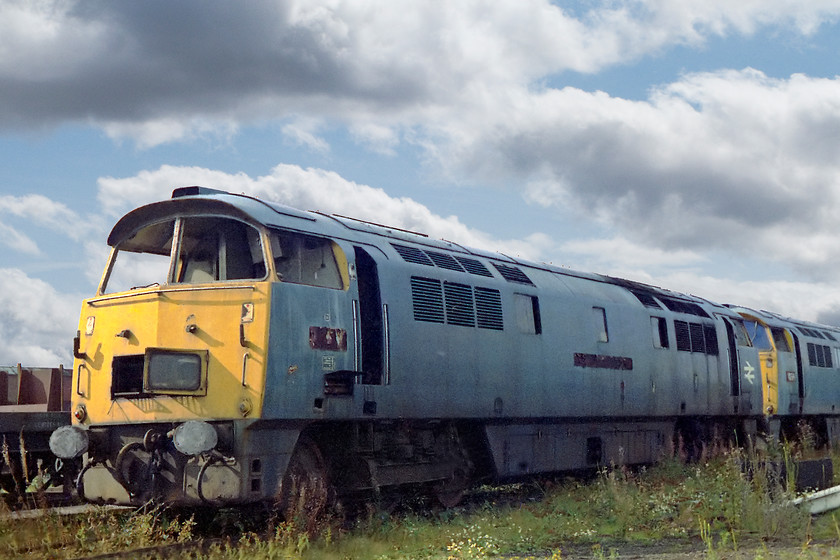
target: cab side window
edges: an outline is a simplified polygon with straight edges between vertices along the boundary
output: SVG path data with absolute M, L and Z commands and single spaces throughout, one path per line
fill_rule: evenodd
M 669 348 L 669 340 L 667 328 L 667 322 L 665 318 L 653 316 L 651 318 L 652 339 L 654 348 L 658 348 L 662 349 Z
M 278 230 L 272 230 L 270 237 L 271 256 L 273 260 L 276 277 L 279 281 L 336 289 L 343 289 L 343 283 L 336 255 L 340 250 L 333 242 L 327 239 L 298 233 Z
M 596 339 L 599 342 L 609 342 L 609 337 L 607 323 L 606 310 L 600 307 L 592 307 L 591 316 Z

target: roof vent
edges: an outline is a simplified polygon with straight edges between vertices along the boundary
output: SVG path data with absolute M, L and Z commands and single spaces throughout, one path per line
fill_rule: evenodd
M 174 189 L 172 195 L 172 199 L 188 196 L 209 195 L 230 194 L 225 191 L 206 187 L 196 186 L 188 186 Z

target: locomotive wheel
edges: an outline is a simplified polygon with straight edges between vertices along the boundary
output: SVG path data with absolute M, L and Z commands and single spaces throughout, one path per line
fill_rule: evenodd
M 462 499 L 470 483 L 469 477 L 463 469 L 459 468 L 453 472 L 453 476 L 449 479 L 438 484 L 434 488 L 434 493 L 435 497 L 440 504 L 446 508 L 451 508 L 456 506 Z
M 324 459 L 317 445 L 309 438 L 301 437 L 298 442 L 293 453 L 282 481 L 278 497 L 278 509 L 286 521 L 296 523 L 307 528 L 312 527 L 326 510 L 331 499 L 332 491 Z

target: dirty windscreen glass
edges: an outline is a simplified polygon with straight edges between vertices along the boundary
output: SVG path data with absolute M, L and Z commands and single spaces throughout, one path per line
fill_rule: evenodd
M 767 333 L 767 328 L 755 321 L 748 320 L 744 320 L 744 326 L 748 334 L 753 346 L 760 350 L 772 350 L 773 348 Z
M 229 219 L 216 217 L 194 217 L 183 219 L 180 251 L 176 273 L 176 282 L 185 283 L 200 283 L 248 279 L 260 279 L 265 277 L 266 270 L 259 233 L 255 228 L 244 223 Z
M 131 237 L 122 242 L 116 249 L 113 256 L 114 261 L 109 275 L 102 289 L 102 293 L 113 293 L 156 284 L 164 284 L 167 279 L 175 220 L 171 220 L 150 225 L 140 230 Z

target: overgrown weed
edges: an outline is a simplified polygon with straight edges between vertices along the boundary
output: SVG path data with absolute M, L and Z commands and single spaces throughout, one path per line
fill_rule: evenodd
M 210 526 L 193 516 L 157 508 L 134 512 L 94 508 L 82 516 L 64 517 L 51 513 L 33 521 L 0 515 L 0 556 L 8 558 L 71 558 L 132 551 L 163 544 L 188 543 L 212 537 L 213 542 L 189 553 L 190 558 L 214 560 L 246 559 L 336 559 L 383 560 L 404 558 L 451 559 L 562 557 L 562 551 L 573 545 L 578 550 L 590 550 L 594 558 L 611 558 L 628 542 L 645 544 L 669 539 L 702 548 L 709 559 L 728 557 L 751 543 L 790 543 L 807 552 L 813 540 L 840 543 L 840 516 L 821 516 L 812 523 L 809 515 L 789 504 L 792 492 L 766 468 L 767 460 L 737 451 L 688 466 L 676 460 L 666 460 L 654 467 L 634 470 L 618 466 L 604 469 L 589 483 L 569 479 L 514 485 L 498 490 L 481 489 L 470 507 L 434 511 L 427 505 L 405 508 L 395 515 L 372 506 L 350 523 L 344 516 L 328 517 L 314 526 L 310 520 L 281 521 L 276 515 L 252 511 L 224 512 Z M 504 499 L 493 498 L 496 491 L 505 493 Z

